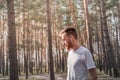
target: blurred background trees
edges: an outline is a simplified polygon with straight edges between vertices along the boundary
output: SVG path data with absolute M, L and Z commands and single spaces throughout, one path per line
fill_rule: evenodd
M 91 50 L 93 56 L 96 63 L 97 67 L 100 71 L 104 71 L 105 73 L 115 77 L 120 76 L 120 22 L 120 1 L 118 0 L 50 0 L 49 4 L 50 8 L 51 29 L 52 47 L 52 51 L 54 71 L 55 73 L 59 73 L 66 72 L 67 66 L 66 67 L 67 59 L 67 53 L 63 46 L 61 42 L 61 39 L 59 35 L 60 30 L 64 28 L 66 26 L 74 26 L 78 30 L 79 40 L 81 44 L 87 47 Z M 15 18 L 15 27 L 16 33 L 14 34 L 16 37 L 16 41 L 14 41 L 12 40 L 11 44 L 16 43 L 16 52 L 12 52 L 15 53 L 12 57 L 16 55 L 17 55 L 18 71 L 19 75 L 26 75 L 27 79 L 29 74 L 30 75 L 42 73 L 48 73 L 49 71 L 49 62 L 48 37 L 47 12 L 46 13 L 47 8 L 46 5 L 46 0 L 14 0 Z M 13 34 L 12 27 L 9 27 L 8 22 L 12 20 L 12 19 L 8 17 L 7 10 L 8 12 L 7 3 L 8 0 L 1 0 L 0 3 L 0 73 L 4 75 L 9 75 L 10 69 L 10 54 L 9 50 L 12 46 L 9 45 L 10 41 L 9 39 L 10 37 L 10 33 Z M 11 32 L 8 31 L 11 30 Z

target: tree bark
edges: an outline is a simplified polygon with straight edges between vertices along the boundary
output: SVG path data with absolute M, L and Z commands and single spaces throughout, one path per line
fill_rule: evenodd
M 9 39 L 8 37 L 9 41 L 9 51 L 10 65 L 10 80 L 19 80 L 18 75 L 18 70 L 17 55 L 16 40 L 16 34 L 15 21 L 15 17 L 14 4 L 14 0 L 7 0 L 7 5 L 8 13 L 7 11 L 8 17 L 8 29 L 9 33 L 8 31 Z
M 93 52 L 92 40 L 92 36 L 90 31 L 91 31 L 89 20 L 89 18 L 88 5 L 87 6 L 88 2 L 87 0 L 83 0 L 84 5 L 84 9 L 85 19 L 85 24 L 86 30 L 87 40 L 86 44 L 87 42 L 87 46 L 90 50 L 92 54 L 92 55 L 94 59 Z
M 50 80 L 55 80 L 54 73 L 53 59 L 52 50 L 52 42 L 51 29 L 51 24 L 50 11 L 50 7 L 49 3 L 50 5 L 50 0 L 46 0 L 47 14 L 47 19 L 48 33 L 48 53 L 49 57 L 48 55 L 49 59 L 48 58 L 49 62 L 49 65 L 50 69 L 49 67 L 50 76 Z

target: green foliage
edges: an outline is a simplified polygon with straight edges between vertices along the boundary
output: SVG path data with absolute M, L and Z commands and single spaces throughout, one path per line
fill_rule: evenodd
M 4 8 L 4 6 L 1 2 L 0 5 L 0 9 Z
M 6 7 L 6 3 L 5 0 L 1 0 L 0 3 L 0 9 L 2 9 Z
M 109 10 L 117 5 L 117 0 L 106 0 L 106 9 Z

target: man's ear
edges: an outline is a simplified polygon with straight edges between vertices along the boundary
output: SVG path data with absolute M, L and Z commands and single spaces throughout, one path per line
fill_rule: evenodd
M 74 36 L 70 35 L 70 39 L 72 42 L 73 38 L 73 37 Z

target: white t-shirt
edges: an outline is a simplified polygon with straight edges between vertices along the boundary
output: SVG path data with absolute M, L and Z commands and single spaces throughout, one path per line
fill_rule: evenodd
M 94 64 L 92 56 L 90 52 L 87 48 L 83 47 L 81 47 L 76 50 L 75 51 L 71 50 L 69 51 L 68 58 L 68 62 L 67 63 L 68 67 L 67 65 L 68 69 L 67 76 L 67 80 L 88 80 L 88 70 L 92 68 L 95 68 L 95 64 Z

